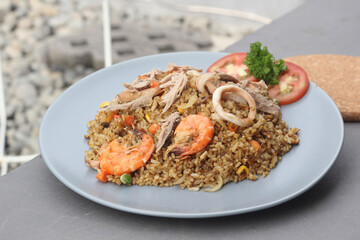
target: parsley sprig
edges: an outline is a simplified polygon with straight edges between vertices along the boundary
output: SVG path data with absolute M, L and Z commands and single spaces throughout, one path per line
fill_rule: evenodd
M 244 62 L 248 67 L 250 72 L 255 78 L 262 79 L 268 85 L 274 85 L 279 84 L 278 76 L 285 71 L 287 67 L 282 59 L 276 60 L 272 54 L 268 52 L 266 45 L 262 50 L 261 47 L 262 43 L 258 42 L 253 42 L 255 43 L 250 44 L 250 50 L 247 54 L 245 58 Z

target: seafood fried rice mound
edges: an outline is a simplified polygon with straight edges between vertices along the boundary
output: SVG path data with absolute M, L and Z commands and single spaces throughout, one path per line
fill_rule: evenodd
M 85 152 L 85 161 L 88 166 L 97 170 L 96 178 L 100 181 L 121 184 L 149 185 L 170 187 L 175 185 L 194 191 L 204 188 L 204 191 L 218 191 L 226 182 L 238 182 L 245 179 L 256 180 L 259 176 L 266 177 L 282 157 L 295 144 L 299 143 L 297 128 L 290 128 L 281 118 L 280 107 L 269 97 L 266 84 L 262 81 L 254 82 L 247 80 L 247 76 L 236 78 L 220 72 L 202 74 L 202 70 L 189 66 L 178 66 L 170 63 L 164 71 L 157 69 L 139 76 L 132 84 L 124 84 L 125 90 L 119 94 L 110 102 L 103 103 L 94 120 L 88 121 L 88 132 L 85 136 L 88 140 L 89 150 Z M 123 182 L 122 177 L 128 175 L 128 181 Z

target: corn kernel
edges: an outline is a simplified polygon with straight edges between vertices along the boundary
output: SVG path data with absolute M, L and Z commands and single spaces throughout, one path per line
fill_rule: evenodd
M 185 110 L 181 108 L 178 107 L 178 110 L 180 114 L 183 114 Z
M 236 173 L 240 178 L 242 180 L 246 178 L 249 174 L 249 170 L 246 166 L 242 165 L 243 166 L 240 166 L 236 172 Z
M 103 108 L 109 105 L 111 103 L 107 101 L 106 101 L 104 102 L 100 105 L 100 108 Z
M 145 119 L 149 122 L 150 121 L 150 117 L 148 113 L 145 114 Z

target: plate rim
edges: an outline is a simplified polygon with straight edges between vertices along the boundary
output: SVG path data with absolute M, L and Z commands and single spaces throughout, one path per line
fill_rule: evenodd
M 228 216 L 263 210 L 264 209 L 276 206 L 293 199 L 310 189 L 323 178 L 332 166 L 338 157 L 344 143 L 344 122 L 340 112 L 335 103 L 327 93 L 313 82 L 310 80 L 310 86 L 319 88 L 321 93 L 326 97 L 328 101 L 336 111 L 337 120 L 342 124 L 339 125 L 341 138 L 336 150 L 336 152 L 332 158 L 328 163 L 327 167 L 323 169 L 322 173 L 317 176 L 314 180 L 291 194 L 277 200 L 259 205 L 238 209 L 222 211 L 198 213 L 186 213 L 168 212 L 154 211 L 124 206 L 120 204 L 114 204 L 102 199 L 96 197 L 83 191 L 83 190 L 76 187 L 68 180 L 62 176 L 49 160 L 43 146 L 42 139 L 44 128 L 44 124 L 49 112 L 63 96 L 66 92 L 70 91 L 88 78 L 93 77 L 111 68 L 115 68 L 121 65 L 141 60 L 150 59 L 160 56 L 165 56 L 201 54 L 207 54 L 211 55 L 216 54 L 224 56 L 231 53 L 223 52 L 193 51 L 185 51 L 183 52 L 178 52 L 155 54 L 132 59 L 115 64 L 107 68 L 104 68 L 94 72 L 84 77 L 74 84 L 69 87 L 50 105 L 42 119 L 39 130 L 38 139 L 41 157 L 49 169 L 59 181 L 76 193 L 94 202 L 114 209 L 137 214 L 150 216 L 176 218 L 204 218 Z

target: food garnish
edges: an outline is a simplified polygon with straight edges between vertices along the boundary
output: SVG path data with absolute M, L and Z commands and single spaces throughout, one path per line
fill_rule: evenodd
M 306 93 L 308 89 L 309 85 L 309 80 L 307 74 L 304 69 L 297 65 L 293 63 L 285 61 L 285 63 L 288 67 L 284 73 L 279 76 L 279 84 L 274 86 L 270 87 L 268 91 L 270 96 L 278 101 L 279 105 L 283 105 L 290 104 L 297 101 L 303 97 Z
M 221 58 L 212 64 L 207 70 L 207 72 L 222 72 L 228 74 L 233 77 L 239 79 L 243 80 L 258 81 L 254 76 L 249 73 L 249 69 L 248 68 L 244 63 L 245 57 L 247 54 L 246 52 L 240 52 L 236 53 L 233 53 Z
M 272 54 L 268 52 L 266 45 L 262 50 L 261 47 L 262 43 L 258 42 L 253 42 L 255 43 L 250 44 L 250 50 L 247 54 L 244 62 L 248 67 L 250 72 L 255 78 L 262 79 L 268 85 L 275 85 L 279 83 L 278 76 L 287 70 L 287 67 L 282 59 L 276 60 Z
M 303 97 L 307 91 L 309 85 L 309 81 L 306 72 L 299 66 L 281 59 L 275 60 L 274 56 L 269 52 L 266 46 L 261 48 L 262 44 L 259 42 L 250 43 L 250 51 L 247 53 L 243 52 L 233 53 L 221 58 L 215 62 L 208 68 L 207 72 L 210 73 L 222 73 L 230 75 L 233 79 L 228 78 L 228 81 L 238 82 L 239 83 L 248 80 L 253 82 L 262 81 L 266 84 L 270 95 L 275 100 L 276 105 L 284 105 L 292 103 Z M 198 90 L 202 92 L 207 91 L 212 93 L 219 86 L 215 84 L 217 80 L 211 79 L 210 76 L 203 75 L 198 84 L 201 88 Z M 266 108 L 272 112 L 279 111 L 269 103 L 265 104 L 269 106 L 273 109 Z M 260 107 L 265 106 L 261 104 Z

